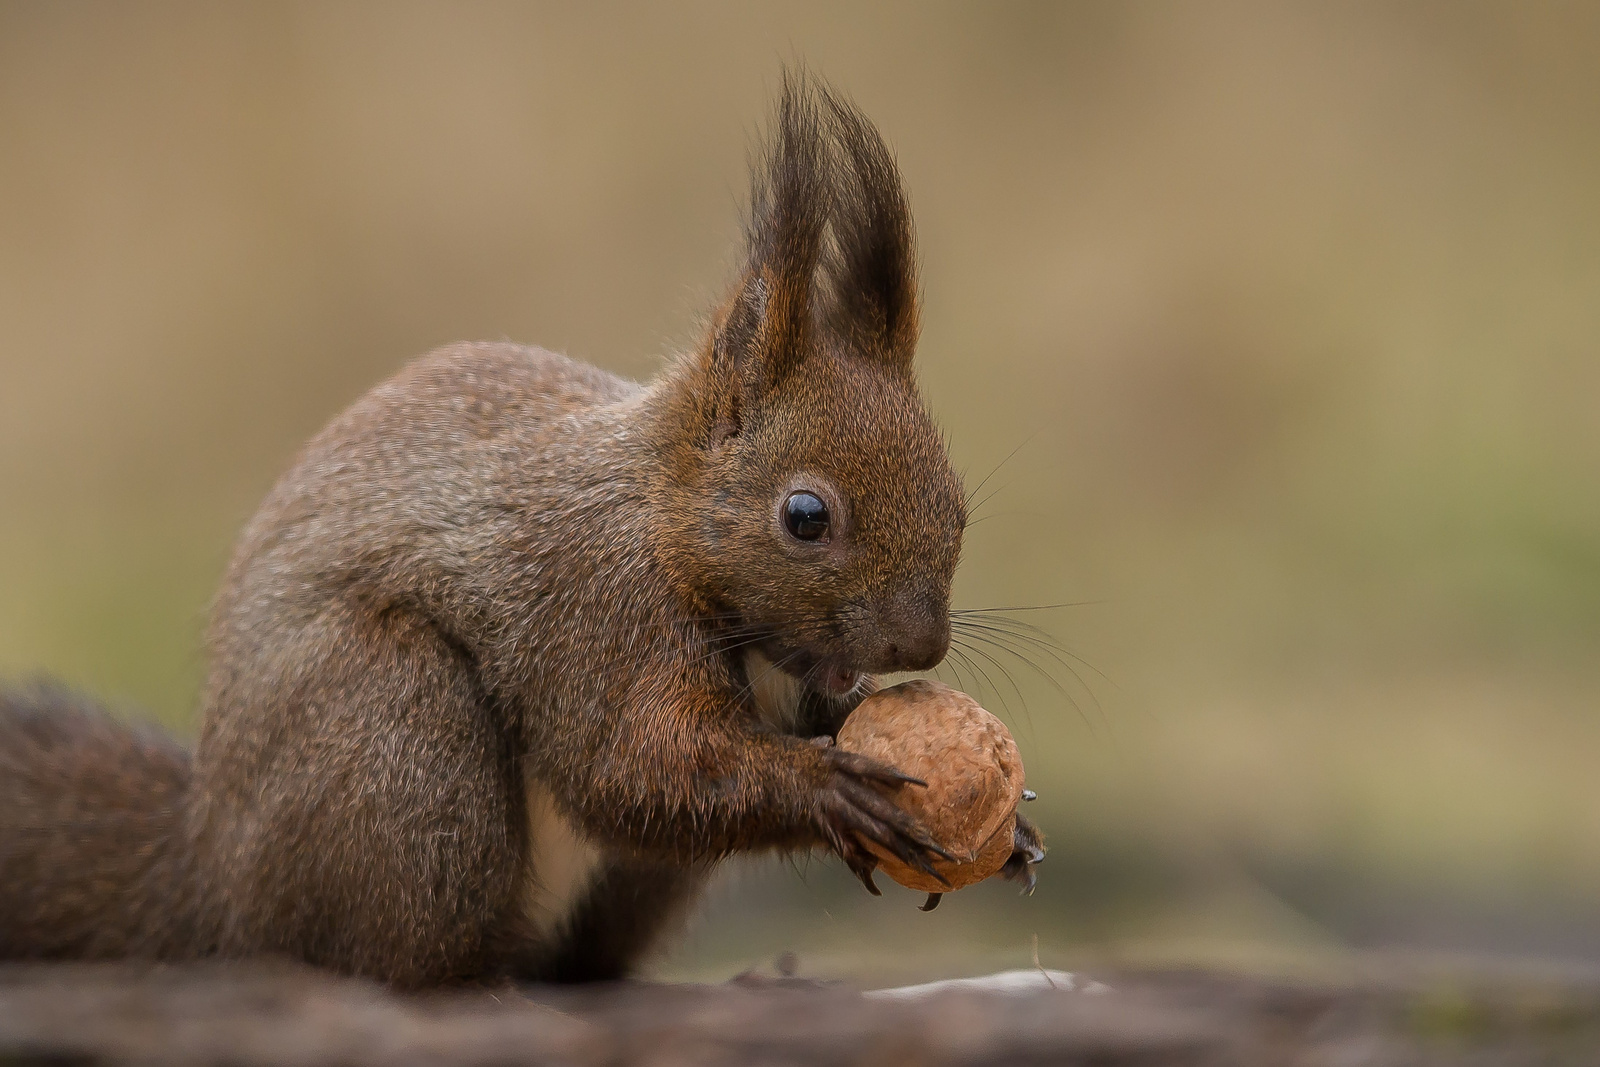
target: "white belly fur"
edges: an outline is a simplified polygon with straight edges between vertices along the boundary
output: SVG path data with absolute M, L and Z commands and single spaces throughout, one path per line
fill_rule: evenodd
M 603 858 L 601 850 L 586 839 L 578 828 L 560 812 L 548 790 L 530 779 L 526 786 L 528 830 L 527 866 L 523 896 L 525 913 L 542 938 L 556 936 L 589 887 Z
M 745 667 L 758 719 L 763 727 L 775 733 L 793 733 L 797 725 L 800 705 L 803 692 L 799 681 L 773 665 L 771 661 L 759 651 L 749 650 L 744 654 Z
M 525 913 L 543 939 L 557 934 L 592 882 L 604 857 L 600 849 L 584 837 L 579 829 L 559 811 L 550 792 L 534 780 L 526 782 L 526 813 L 528 829 L 528 848 L 523 897 Z M 760 724 L 772 732 L 791 733 L 796 727 L 802 694 L 800 682 L 777 668 L 759 651 L 746 652 L 745 666 Z

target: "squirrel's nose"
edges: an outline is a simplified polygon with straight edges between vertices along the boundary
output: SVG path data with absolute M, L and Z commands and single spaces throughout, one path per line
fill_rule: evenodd
M 930 670 L 943 660 L 949 648 L 949 636 L 947 628 L 944 633 L 935 635 L 917 635 L 910 638 L 898 637 L 889 644 L 887 651 L 891 671 L 919 671 Z
M 886 671 L 914 671 L 929 670 L 943 660 L 949 648 L 951 636 L 950 622 L 944 597 L 895 598 L 884 627 Z

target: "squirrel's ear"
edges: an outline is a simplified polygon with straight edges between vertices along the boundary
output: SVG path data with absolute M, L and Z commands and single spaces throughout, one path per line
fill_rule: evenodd
M 840 177 L 833 221 L 836 255 L 830 266 L 829 325 L 842 335 L 852 337 L 866 350 L 909 370 L 918 334 L 918 289 L 913 222 L 893 156 L 877 130 L 858 110 L 832 92 L 824 92 L 830 130 L 847 167 Z
M 762 162 L 754 170 L 751 210 L 746 236 L 747 264 L 738 289 L 718 320 L 713 339 L 713 360 L 721 378 L 739 387 L 734 391 L 743 402 L 755 401 L 772 389 L 804 358 L 813 340 L 813 307 L 817 275 L 832 198 L 828 152 L 815 99 L 804 74 L 785 73 L 774 136 Z

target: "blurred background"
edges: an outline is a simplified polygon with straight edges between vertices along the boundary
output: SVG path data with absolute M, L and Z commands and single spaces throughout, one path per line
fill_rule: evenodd
M 943 974 L 1002 966 L 1203 963 L 1262 968 L 1341 967 L 1373 950 L 1600 960 L 1600 69 L 1600 8 L 1583 4 L 470 4 L 136 5 L 10 1 L 0 7 L 0 678 L 50 675 L 183 733 L 194 730 L 205 609 L 235 533 L 307 435 L 410 357 L 449 340 L 511 337 L 642 378 L 687 344 L 734 269 L 748 155 L 786 62 L 801 59 L 854 97 L 895 145 L 914 205 L 926 269 L 921 381 L 983 506 L 966 542 L 958 604 L 1018 608 L 998 639 L 940 670 L 1013 725 L 1052 848 L 1033 899 L 999 883 L 956 894 L 928 916 L 908 890 L 870 899 L 829 860 L 733 864 L 657 974 L 719 978 L 795 949 L 804 974 Z

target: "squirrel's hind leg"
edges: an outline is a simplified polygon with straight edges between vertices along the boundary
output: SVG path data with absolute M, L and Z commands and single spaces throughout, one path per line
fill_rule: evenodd
M 520 792 L 513 756 L 465 654 L 418 618 L 396 610 L 379 613 L 326 613 L 279 651 L 294 676 L 218 694 L 196 769 L 203 801 L 199 826 L 219 829 L 205 843 L 205 860 L 223 956 L 276 952 L 405 987 L 482 977 L 486 944 L 513 904 L 523 838 L 513 821 Z

